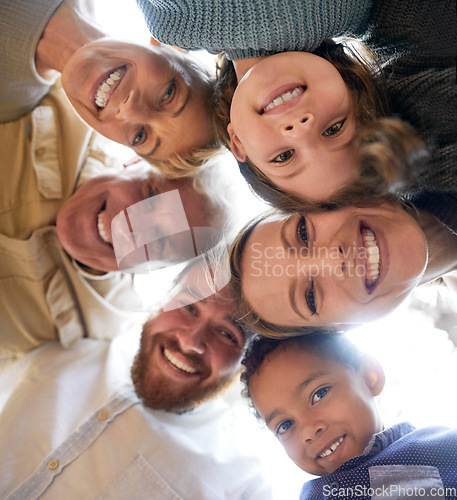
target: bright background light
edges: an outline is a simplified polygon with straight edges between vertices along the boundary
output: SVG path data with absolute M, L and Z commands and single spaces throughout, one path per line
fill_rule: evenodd
M 384 367 L 387 377 L 386 387 L 379 399 L 379 403 L 386 426 L 406 420 L 418 427 L 436 425 L 457 426 L 457 355 L 447 333 L 436 328 L 430 316 L 414 308 L 409 307 L 411 303 L 434 304 L 438 293 L 435 286 L 421 287 L 415 295 L 388 317 L 352 331 L 348 335 L 360 348 L 376 357 Z M 267 469 L 267 477 L 271 478 L 276 498 L 280 500 L 298 497 L 301 486 L 308 476 L 300 470 L 288 459 L 280 445 L 267 430 L 260 431 L 257 423 L 246 409 L 246 404 L 239 395 L 238 385 L 227 396 L 240 423 L 240 431 L 245 433 L 246 441 L 255 446 Z M 147 43 L 150 36 L 134 0 L 98 0 L 93 2 L 100 24 L 107 27 L 114 36 Z M 259 204 L 242 185 L 244 192 L 243 210 L 252 216 L 259 208 Z M 452 309 L 457 301 L 451 297 L 448 325 L 450 333 L 457 337 L 456 316 Z M 146 289 L 151 296 L 153 290 L 164 290 L 158 284 L 162 278 L 159 272 L 152 277 L 153 287 L 146 277 Z M 228 154 L 224 160 L 233 171 L 234 181 L 241 182 L 235 163 Z M 438 312 L 436 320 L 443 321 L 443 314 Z M 208 54 L 202 53 L 202 57 L 211 58 Z M 163 273 L 166 282 L 167 271 Z

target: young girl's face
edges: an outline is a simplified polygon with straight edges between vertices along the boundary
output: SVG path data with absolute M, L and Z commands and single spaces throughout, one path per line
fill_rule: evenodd
M 324 358 L 312 352 L 303 350 L 292 343 L 284 348 L 280 347 L 269 354 L 257 372 L 252 376 L 249 386 L 251 398 L 259 414 L 284 447 L 288 455 L 297 465 L 308 473 L 321 476 L 330 474 L 348 460 L 361 454 L 373 435 L 382 430 L 382 424 L 377 412 L 373 397 L 383 389 L 383 371 L 377 363 L 367 360 L 366 365 L 357 372 L 338 361 L 328 357 Z
M 356 124 L 351 94 L 338 71 L 329 61 L 310 53 L 288 52 L 268 57 L 255 64 L 239 83 L 234 94 L 231 107 L 231 122 L 227 128 L 231 137 L 232 152 L 240 162 L 248 158 L 280 189 L 311 200 L 320 201 L 326 200 L 339 189 L 357 179 L 358 172 L 356 151 L 352 141 L 356 128 Z
M 396 308 L 420 282 L 427 263 L 427 243 L 423 232 L 417 221 L 399 206 L 384 203 L 373 207 L 352 207 L 316 214 L 298 214 L 283 220 L 265 221 L 256 226 L 247 241 L 242 256 L 242 292 L 247 301 L 261 318 L 276 325 L 295 326 L 329 326 L 341 324 L 361 323 L 381 317 Z

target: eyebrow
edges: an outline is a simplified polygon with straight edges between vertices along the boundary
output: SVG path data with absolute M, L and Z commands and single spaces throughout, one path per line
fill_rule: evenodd
M 327 374 L 328 373 L 323 371 L 313 374 L 298 385 L 293 393 L 297 393 L 304 390 L 311 383 L 317 379 Z M 268 427 L 269 423 L 281 413 L 281 409 L 277 408 L 270 413 L 265 419 L 265 422 Z
M 185 100 L 181 107 L 172 114 L 172 118 L 176 118 L 177 117 L 181 114 L 187 105 L 189 101 L 190 97 L 190 91 L 189 91 Z M 147 158 L 151 156 L 157 151 L 161 144 L 161 140 L 158 136 L 156 142 L 152 148 L 146 155 L 141 155 Z
M 157 137 L 157 139 L 154 145 L 150 151 L 146 154 L 144 155 L 140 155 L 147 158 L 153 155 L 161 145 L 161 141 L 159 137 Z
M 172 114 L 172 117 L 175 118 L 179 116 L 183 111 L 187 105 L 190 99 L 191 92 L 190 88 L 189 91 L 187 94 L 187 96 L 181 107 Z
M 288 294 L 289 298 L 289 302 L 293 311 L 300 317 L 308 322 L 309 319 L 301 314 L 297 306 L 295 298 L 296 291 L 297 285 L 297 278 L 292 278 L 292 282 Z M 291 219 L 290 217 L 282 226 L 280 230 L 280 239 L 285 249 L 292 248 L 288 241 L 285 233 L 287 224 Z

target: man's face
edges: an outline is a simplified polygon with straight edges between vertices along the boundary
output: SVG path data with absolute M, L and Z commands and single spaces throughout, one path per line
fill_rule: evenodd
M 240 363 L 245 343 L 244 335 L 238 327 L 234 325 L 230 317 L 232 302 L 226 288 L 216 294 L 197 302 L 164 312 L 149 320 L 144 325 L 140 348 L 132 368 L 132 377 L 137 393 L 150 408 L 171 411 L 188 410 L 213 397 L 229 384 L 240 369 Z M 192 293 L 187 290 L 179 293 L 174 299 L 175 303 L 187 304 L 192 298 Z
M 111 222 L 116 215 L 135 203 L 159 194 L 178 189 L 190 228 L 212 226 L 209 216 L 204 209 L 204 198 L 193 189 L 191 181 L 183 180 L 171 180 L 165 179 L 153 173 L 145 163 L 130 166 L 120 173 L 100 176 L 91 179 L 75 192 L 65 203 L 59 212 L 56 223 L 58 236 L 65 250 L 76 260 L 89 267 L 103 271 L 119 270 L 112 243 Z

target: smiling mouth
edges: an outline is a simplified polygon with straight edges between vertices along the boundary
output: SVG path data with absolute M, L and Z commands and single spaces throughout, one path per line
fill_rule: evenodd
M 197 370 L 190 366 L 179 360 L 166 348 L 164 348 L 163 351 L 164 356 L 171 365 L 180 371 L 185 373 L 188 374 L 193 374 L 197 373 Z
M 367 254 L 366 267 L 365 283 L 368 290 L 371 292 L 379 279 L 380 273 L 380 254 L 375 235 L 373 231 L 366 227 L 362 227 L 362 241 Z
M 103 207 L 101 211 L 99 213 L 97 217 L 97 228 L 100 236 L 102 240 L 106 243 L 110 245 L 112 245 L 110 240 L 109 239 L 109 234 L 106 228 L 104 221 L 105 208 Z
M 340 446 L 344 439 L 344 435 L 337 440 L 327 449 L 320 453 L 317 457 L 318 458 L 325 458 L 329 456 L 334 453 L 336 449 Z
M 96 90 L 95 95 L 94 101 L 96 106 L 100 109 L 104 108 L 108 102 L 111 95 L 120 83 L 126 71 L 126 65 L 115 70 L 104 80 L 100 83 Z
M 301 95 L 305 91 L 304 87 L 297 86 L 293 89 L 289 91 L 283 93 L 277 96 L 269 103 L 262 109 L 261 114 L 271 110 L 279 106 L 284 103 L 288 102 Z

